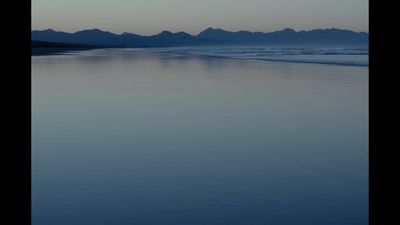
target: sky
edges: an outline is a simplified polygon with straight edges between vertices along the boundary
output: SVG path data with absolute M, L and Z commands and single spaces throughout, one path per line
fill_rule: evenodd
M 308 30 L 320 28 L 337 28 L 368 32 L 368 0 L 32 0 L 32 30 L 39 30 L 51 28 L 58 31 L 73 32 L 85 29 L 97 28 L 115 33 L 128 32 L 145 35 L 157 34 L 165 29 L 174 32 L 183 31 L 193 34 L 197 34 L 208 27 L 219 28 L 232 31 L 242 30 L 268 32 L 289 28 L 297 30 Z

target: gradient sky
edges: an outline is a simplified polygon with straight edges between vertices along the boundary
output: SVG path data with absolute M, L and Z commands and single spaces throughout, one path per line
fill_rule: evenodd
M 269 32 L 289 27 L 298 30 L 308 30 L 318 28 L 337 28 L 368 32 L 368 0 L 242 0 L 32 0 L 32 29 L 45 29 L 50 28 L 70 32 L 92 28 L 98 28 L 116 33 L 129 32 L 147 35 L 158 33 L 163 30 L 178 31 L 185 31 L 189 33 L 196 34 L 208 27 L 220 28 L 234 31 L 243 30 Z

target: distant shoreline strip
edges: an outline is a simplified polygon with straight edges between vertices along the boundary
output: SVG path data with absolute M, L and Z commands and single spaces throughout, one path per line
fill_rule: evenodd
M 31 56 L 35 56 L 50 55 L 54 55 L 61 54 L 66 52 L 75 51 L 84 51 L 89 50 L 98 49 L 100 48 L 88 48 L 73 47 L 69 48 L 31 48 Z
M 313 61 L 299 60 L 281 59 L 277 59 L 255 58 L 244 58 L 224 56 L 209 55 L 195 54 L 187 53 L 181 55 L 190 55 L 199 57 L 210 58 L 230 59 L 241 60 L 253 60 L 262 61 L 279 62 L 296 63 L 319 64 L 327 65 L 350 66 L 365 67 L 369 67 L 369 64 L 346 63 L 340 62 L 331 62 Z M 98 49 L 104 49 L 101 47 L 74 47 L 76 48 L 70 47 L 72 48 L 32 48 L 31 56 L 43 56 L 56 55 L 68 52 L 79 51 L 84 51 Z M 174 54 L 179 54 L 178 52 Z

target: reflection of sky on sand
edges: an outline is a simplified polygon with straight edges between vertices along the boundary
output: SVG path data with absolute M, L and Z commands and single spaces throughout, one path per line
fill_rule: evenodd
M 199 224 L 251 224 L 308 225 L 313 224 L 336 225 L 367 224 L 368 214 L 368 68 L 343 66 L 222 59 L 205 57 L 170 55 L 151 50 L 116 50 L 96 50 L 65 55 L 32 57 L 32 102 L 33 224 L 86 224 L 169 224 L 174 225 Z

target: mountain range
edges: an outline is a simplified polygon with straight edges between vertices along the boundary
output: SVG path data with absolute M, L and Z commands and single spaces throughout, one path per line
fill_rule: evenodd
M 72 33 L 57 31 L 52 29 L 42 30 L 33 30 L 31 33 L 31 39 L 37 41 L 97 45 L 113 47 L 161 47 L 184 46 L 228 45 L 305 45 L 328 46 L 368 46 L 368 33 L 364 32 L 357 32 L 333 28 L 327 29 L 318 29 L 307 31 L 296 31 L 290 28 L 268 33 L 259 32 L 241 31 L 235 32 L 212 28 L 210 27 L 196 35 L 192 35 L 185 32 L 179 32 L 173 33 L 169 31 L 164 31 L 155 35 L 146 36 L 130 33 L 117 34 L 97 29 L 92 29 L 79 31 Z

